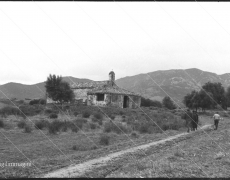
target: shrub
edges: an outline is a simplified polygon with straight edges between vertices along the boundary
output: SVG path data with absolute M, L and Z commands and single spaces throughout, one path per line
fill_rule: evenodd
M 32 129 L 30 125 L 26 124 L 24 128 L 24 132 L 27 133 L 31 133 L 32 131 Z
M 118 133 L 118 134 L 122 133 L 126 133 L 131 129 L 129 129 L 121 123 L 118 123 L 108 122 L 104 124 L 104 132 L 108 132 L 106 133 L 113 132 Z
M 139 137 L 139 134 L 137 132 L 133 131 L 131 134 L 132 137 L 137 138 Z
M 109 115 L 109 118 L 113 120 L 115 119 L 115 116 L 113 115 Z
M 33 99 L 35 100 L 31 100 L 29 103 L 29 105 L 39 104 L 43 104 L 42 105 L 46 104 L 46 100 L 44 99 Z
M 79 128 L 74 125 L 72 126 L 71 127 L 72 132 L 73 132 L 77 133 L 79 129 Z
M 48 127 L 49 126 L 49 122 L 45 120 L 39 120 L 35 122 L 35 128 L 38 129 L 42 130 L 44 127 Z
M 98 119 L 97 119 L 93 117 L 92 120 L 92 122 L 98 122 Z
M 23 114 L 27 116 L 33 116 L 38 114 L 43 111 L 44 107 L 43 106 L 35 105 L 23 105 L 19 107 L 21 108 L 20 109 L 22 113 L 20 114 Z
M 54 119 L 58 118 L 58 115 L 53 113 L 49 115 L 49 118 Z
M 77 118 L 74 122 L 75 126 L 76 126 L 80 129 L 82 129 L 83 125 L 83 124 L 87 123 L 87 119 L 81 118 Z
M 98 123 L 100 126 L 104 124 L 103 123 L 102 120 L 99 120 Z
M 90 114 L 90 112 L 88 111 L 84 111 L 82 115 L 82 117 L 87 118 L 89 118 Z
M 99 143 L 102 145 L 109 145 L 109 143 L 110 137 L 106 134 L 102 134 L 100 135 L 100 139 Z
M 19 121 L 17 124 L 18 128 L 25 128 L 26 124 L 27 123 L 23 120 L 24 121 Z
M 48 130 L 49 128 L 49 133 L 51 134 L 55 134 L 61 130 L 64 125 L 64 122 L 57 120 L 52 121 L 54 122 L 49 123 Z
M 74 113 L 75 118 L 78 114 L 79 114 L 76 110 Z
M 94 116 L 96 119 L 102 119 L 103 117 L 104 116 L 100 113 L 95 113 Z
M 4 128 L 4 122 L 1 118 L 0 121 L 0 128 Z
M 3 107 L 0 111 L 0 112 L 2 116 L 11 115 L 20 115 L 21 113 L 21 112 L 18 108 L 10 106 L 7 106 Z
M 53 112 L 51 109 L 46 109 L 45 112 L 47 114 L 49 114 Z
M 91 129 L 96 129 L 97 125 L 94 123 L 89 123 Z

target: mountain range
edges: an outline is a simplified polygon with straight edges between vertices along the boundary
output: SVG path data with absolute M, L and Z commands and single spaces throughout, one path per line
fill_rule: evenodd
M 167 95 L 171 97 L 176 101 L 180 103 L 185 95 L 193 90 L 199 90 L 207 81 L 214 82 L 220 82 L 226 89 L 230 84 L 230 73 L 220 75 L 210 72 L 199 70 L 201 69 L 192 68 L 188 69 L 161 70 L 148 73 L 131 76 L 124 77 L 116 80 L 116 84 L 121 87 L 128 90 L 138 93 L 144 97 L 149 99 L 161 101 Z M 6 95 L 9 98 L 25 99 L 26 98 L 32 99 L 45 97 L 45 91 L 44 82 L 39 83 L 32 85 L 27 85 L 16 83 L 11 82 L 0 86 L 0 98 L 6 99 Z M 71 84 L 74 82 L 88 82 L 93 81 L 88 79 L 80 79 L 68 76 L 70 77 L 63 77 L 63 79 Z

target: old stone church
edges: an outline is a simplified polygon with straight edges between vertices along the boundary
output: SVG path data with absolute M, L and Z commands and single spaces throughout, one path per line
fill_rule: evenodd
M 76 83 L 71 86 L 75 94 L 75 98 L 79 101 L 80 100 L 87 103 L 87 105 L 108 106 L 114 106 L 122 108 L 136 108 L 140 107 L 141 101 L 141 96 L 133 92 L 123 89 L 119 87 L 115 84 L 115 74 L 112 70 L 109 74 L 109 80 L 105 81 L 98 81 L 90 82 Z

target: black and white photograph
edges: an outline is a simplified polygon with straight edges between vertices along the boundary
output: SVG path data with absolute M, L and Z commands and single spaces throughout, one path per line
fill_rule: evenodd
M 230 3 L 217 1 L 209 2 L 190 1 L 186 2 L 174 1 L 53 1 L 0 1 L 0 179 L 25 178 L 189 178 L 230 178 L 230 10 Z

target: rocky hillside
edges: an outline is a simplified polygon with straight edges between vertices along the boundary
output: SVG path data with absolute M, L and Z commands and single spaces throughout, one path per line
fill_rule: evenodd
M 116 81 L 119 86 L 132 91 L 139 93 L 145 97 L 152 99 L 160 100 L 168 94 L 170 96 L 179 102 L 182 100 L 185 95 L 193 90 L 199 90 L 202 85 L 209 81 L 214 82 L 220 82 L 226 89 L 230 84 L 230 73 L 221 75 L 218 75 L 214 73 L 204 71 L 197 69 L 193 68 L 184 70 L 178 69 L 173 70 L 159 71 L 152 72 L 145 74 L 141 74 L 133 76 L 121 78 Z
M 45 96 L 45 91 L 44 82 L 35 84 L 33 85 L 26 85 L 18 83 L 11 82 L 0 86 L 0 99 L 7 99 L 7 97 L 11 99 L 12 98 L 23 99 L 27 98 L 31 99 L 38 98 L 44 98 Z M 88 82 L 92 80 L 87 79 L 80 79 L 72 77 L 63 77 L 63 80 L 68 82 L 71 84 L 74 82 Z

